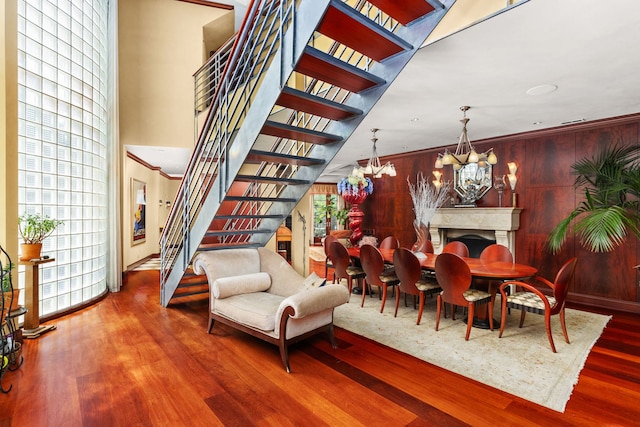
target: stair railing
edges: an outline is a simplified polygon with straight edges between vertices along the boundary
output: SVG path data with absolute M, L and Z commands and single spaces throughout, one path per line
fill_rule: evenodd
M 331 84 L 314 79 L 310 79 L 305 88 L 305 92 L 340 103 L 345 103 L 351 94 L 351 92 Z M 366 56 L 346 46 L 334 41 L 326 52 L 346 62 L 366 70 L 370 67 L 372 60 Z M 378 24 L 393 32 L 399 27 L 398 23 L 379 9 L 366 1 L 360 0 L 353 8 L 371 19 Z M 331 122 L 331 120 L 318 116 L 297 112 L 293 112 L 287 121 L 288 125 L 320 131 L 324 131 Z M 315 145 L 283 138 L 277 138 L 270 149 L 273 153 L 293 154 L 308 157 Z M 257 195 L 264 197 L 277 198 L 287 186 L 280 185 L 254 183 L 246 189 L 244 196 Z M 300 167 L 294 166 L 287 166 L 285 171 L 280 170 L 275 166 L 267 162 L 263 162 L 254 175 L 270 177 L 278 173 L 288 178 L 294 177 Z M 229 220 L 225 224 L 223 229 L 236 230 L 252 229 L 260 225 L 260 219 Z M 239 215 L 247 214 L 248 210 L 268 211 L 273 202 L 255 202 L 257 207 L 244 201 L 235 207 L 234 214 Z M 223 240 L 230 243 L 235 242 L 248 241 L 251 235 L 237 235 L 235 236 L 228 236 Z M 319 33 L 314 38 L 322 37 Z
M 189 248 L 191 228 L 217 176 L 220 187 L 219 195 L 225 194 L 230 182 L 224 162 L 236 131 L 241 127 L 244 119 L 244 113 L 250 106 L 255 92 L 260 83 L 260 77 L 270 64 L 279 48 L 280 38 L 286 28 L 292 23 L 295 12 L 295 2 L 291 0 L 252 0 L 234 44 L 231 55 L 224 69 L 220 83 L 216 88 L 206 120 L 177 194 L 161 237 L 161 295 L 165 283 L 182 250 L 183 257 L 182 261 L 184 266 L 188 265 L 195 248 Z
M 176 264 L 178 256 L 182 250 L 182 266 L 186 268 L 196 248 L 189 247 L 191 229 L 216 178 L 219 186 L 218 193 L 221 201 L 231 184 L 226 158 L 236 132 L 240 129 L 255 92 L 259 86 L 261 74 L 267 69 L 278 50 L 282 45 L 283 36 L 288 26 L 295 25 L 295 0 L 252 0 L 224 71 L 220 83 L 216 88 L 206 120 L 161 238 L 161 296 L 167 278 Z M 346 90 L 312 79 L 306 84 L 305 91 L 343 104 L 351 94 Z M 333 56 L 365 70 L 369 69 L 372 59 L 335 42 L 331 48 Z M 399 26 L 396 22 L 366 1 L 358 1 L 357 10 L 393 32 Z M 322 132 L 332 122 L 327 119 L 303 113 L 291 114 L 290 124 Z M 271 152 L 309 155 L 315 145 L 302 142 L 277 139 L 271 147 Z M 278 197 L 286 189 L 287 185 L 256 183 L 250 183 L 245 194 L 257 197 Z M 297 173 L 299 166 L 286 166 L 283 170 L 265 162 L 258 167 L 256 175 L 292 177 Z M 239 203 L 234 212 L 261 213 L 268 212 L 273 203 L 252 201 Z M 225 229 L 256 229 L 262 220 L 256 218 L 228 220 Z M 243 235 L 232 235 L 221 237 L 222 242 L 248 241 L 252 238 L 250 233 Z M 281 61 L 287 60 L 288 56 L 283 51 Z M 281 86 L 287 83 L 281 75 Z

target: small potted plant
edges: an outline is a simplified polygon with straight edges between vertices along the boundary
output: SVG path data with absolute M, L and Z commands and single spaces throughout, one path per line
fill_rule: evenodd
M 33 259 L 39 259 L 43 240 L 50 235 L 58 226 L 63 224 L 61 220 L 52 219 L 45 215 L 25 213 L 19 217 L 18 231 L 23 241 L 21 245 L 21 253 L 20 260 L 25 261 Z
M 12 311 L 18 308 L 19 288 L 13 288 L 11 277 L 11 270 L 15 267 L 15 263 L 7 263 L 9 264 L 3 265 L 1 274 L 2 278 L 1 284 L 2 288 L 2 293 L 5 295 L 12 295 L 13 298 L 10 309 Z

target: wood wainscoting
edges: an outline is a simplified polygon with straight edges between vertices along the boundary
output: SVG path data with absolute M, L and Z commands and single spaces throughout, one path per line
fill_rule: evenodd
M 547 251 L 545 242 L 550 231 L 581 202 L 582 193 L 574 188 L 575 177 L 570 166 L 583 158 L 590 158 L 607 145 L 640 145 L 640 114 L 626 116 L 473 142 L 478 152 L 492 148 L 499 159 L 493 170 L 493 176 L 508 173 L 507 162 L 514 161 L 518 164 L 517 180 L 518 207 L 522 209 L 519 229 L 515 232 L 516 262 L 537 266 L 542 277 L 553 278 L 566 259 L 578 256 L 578 264 L 571 288 L 570 301 L 584 303 L 601 308 L 640 312 L 640 274 L 633 266 L 640 264 L 640 245 L 637 239 L 630 236 L 621 247 L 610 253 L 592 253 L 582 248 L 577 240 L 570 236 L 562 251 L 555 255 Z M 403 247 L 411 247 L 416 238 L 412 224 L 414 217 L 406 177 L 413 182 L 418 171 L 430 176 L 439 149 L 385 157 L 384 161 L 391 161 L 396 167 L 398 177 L 377 179 L 374 192 L 359 206 L 365 213 L 362 227 L 375 229 L 377 238 L 395 235 Z M 478 207 L 498 207 L 498 192 L 491 189 L 478 203 Z M 451 181 L 453 177 L 452 167 L 444 166 L 442 181 Z M 503 199 L 510 205 L 512 191 L 507 189 Z

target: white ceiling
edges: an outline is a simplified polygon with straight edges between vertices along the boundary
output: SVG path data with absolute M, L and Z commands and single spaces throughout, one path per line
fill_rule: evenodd
M 461 131 L 459 106 L 470 105 L 468 130 L 471 141 L 557 126 L 576 120 L 588 121 L 640 112 L 640 2 L 633 0 L 606 2 L 599 0 L 531 0 L 429 45 L 419 51 L 363 121 L 331 163 L 319 181 L 326 182 L 336 181 L 348 174 L 357 160 L 366 159 L 371 155 L 371 128 L 379 128 L 377 148 L 380 156 L 430 148 L 456 145 Z M 176 170 L 183 171 L 185 163 L 177 167 L 178 156 L 162 154 L 152 157 L 154 151 L 136 147 L 134 154 L 171 175 Z M 542 95 L 527 95 L 529 89 L 541 85 L 556 85 L 558 90 Z

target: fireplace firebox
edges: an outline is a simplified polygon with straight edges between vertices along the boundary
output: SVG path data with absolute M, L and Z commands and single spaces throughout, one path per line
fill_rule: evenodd
M 496 240 L 489 239 L 482 236 L 470 234 L 466 234 L 458 237 L 447 237 L 447 243 L 454 241 L 459 241 L 463 243 L 468 247 L 469 251 L 469 256 L 472 258 L 479 258 L 482 251 L 488 246 L 496 243 Z

